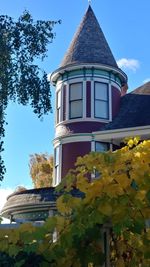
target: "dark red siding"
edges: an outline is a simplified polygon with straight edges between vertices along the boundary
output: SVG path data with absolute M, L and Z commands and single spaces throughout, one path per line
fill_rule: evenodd
M 92 82 L 88 81 L 86 83 L 86 115 L 87 117 L 91 117 L 91 83 Z
M 121 95 L 119 90 L 113 86 L 112 87 L 112 118 L 113 118 L 118 114 L 120 106 L 120 101 Z
M 64 85 L 63 90 L 63 121 L 66 120 L 66 85 Z
M 77 159 L 77 157 L 81 156 L 85 156 L 83 155 L 90 153 L 91 149 L 91 142 L 76 142 L 72 143 L 64 144 L 62 146 L 62 179 L 68 173 L 69 169 L 74 168 L 74 165 Z
M 69 123 L 65 125 L 68 132 L 73 133 L 90 133 L 94 131 L 98 131 L 102 129 L 101 128 L 106 124 L 100 122 L 88 121 L 80 121 L 82 122 Z

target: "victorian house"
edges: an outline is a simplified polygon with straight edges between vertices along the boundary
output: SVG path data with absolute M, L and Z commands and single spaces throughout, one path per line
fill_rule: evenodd
M 55 122 L 54 155 L 55 161 L 53 187 L 49 188 L 35 189 L 25 191 L 12 194 L 8 199 L 2 211 L 3 216 L 17 222 L 45 220 L 48 216 L 52 216 L 56 210 L 55 202 L 58 194 L 53 191 L 70 169 L 73 168 L 78 156 L 83 156 L 92 151 L 104 151 L 109 149 L 114 150 L 120 147 L 122 142 L 125 137 L 139 136 L 143 139 L 150 138 L 150 82 L 127 94 L 127 76 L 118 66 L 92 9 L 90 4 L 67 51 L 59 68 L 52 73 L 51 77 L 51 81 L 55 88 L 56 95 Z

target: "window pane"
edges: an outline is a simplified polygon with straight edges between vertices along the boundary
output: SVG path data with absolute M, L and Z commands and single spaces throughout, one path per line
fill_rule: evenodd
M 58 184 L 60 179 L 59 178 L 59 166 L 56 166 L 55 169 L 55 185 L 57 185 Z
M 103 101 L 95 100 L 95 117 L 100 118 L 108 119 L 108 102 Z
M 59 165 L 59 146 L 55 148 L 55 166 Z
M 100 142 L 95 142 L 95 151 L 99 152 L 103 152 L 108 150 L 108 144 Z
M 76 100 L 78 101 L 74 101 L 70 103 L 70 118 L 77 118 L 82 117 L 82 100 Z
M 108 97 L 108 89 L 107 91 L 108 85 L 104 83 L 95 83 L 95 99 L 98 99 L 107 101 Z
M 82 99 L 82 83 L 77 83 L 75 84 L 71 84 L 70 87 L 70 100 L 73 100 Z
M 56 104 L 57 106 L 58 109 L 61 105 L 61 91 L 58 91 L 57 94 L 57 101 L 56 99 L 57 102 Z

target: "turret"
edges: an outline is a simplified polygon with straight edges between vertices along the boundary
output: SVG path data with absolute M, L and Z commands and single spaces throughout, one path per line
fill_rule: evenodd
M 119 111 L 121 93 L 123 95 L 127 84 L 127 76 L 119 69 L 103 33 L 90 5 L 87 11 L 83 18 L 66 54 L 59 68 L 51 74 L 51 81 L 56 88 L 56 112 L 55 129 L 54 150 L 55 158 L 54 185 L 57 185 L 67 173 L 69 169 L 74 167 L 75 162 L 78 156 L 83 156 L 89 152 L 97 150 L 99 151 L 109 149 L 109 144 L 106 143 L 96 142 L 93 132 L 100 131 L 104 125 L 112 121 Z

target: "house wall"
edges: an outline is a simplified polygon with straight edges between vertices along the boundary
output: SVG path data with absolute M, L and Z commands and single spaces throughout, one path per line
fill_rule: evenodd
M 76 142 L 72 143 L 69 143 L 62 145 L 62 165 L 61 176 L 62 178 L 65 177 L 65 176 L 69 170 L 69 169 L 74 168 L 74 165 L 77 159 L 77 157 L 82 156 L 89 153 L 91 150 L 91 142 Z

